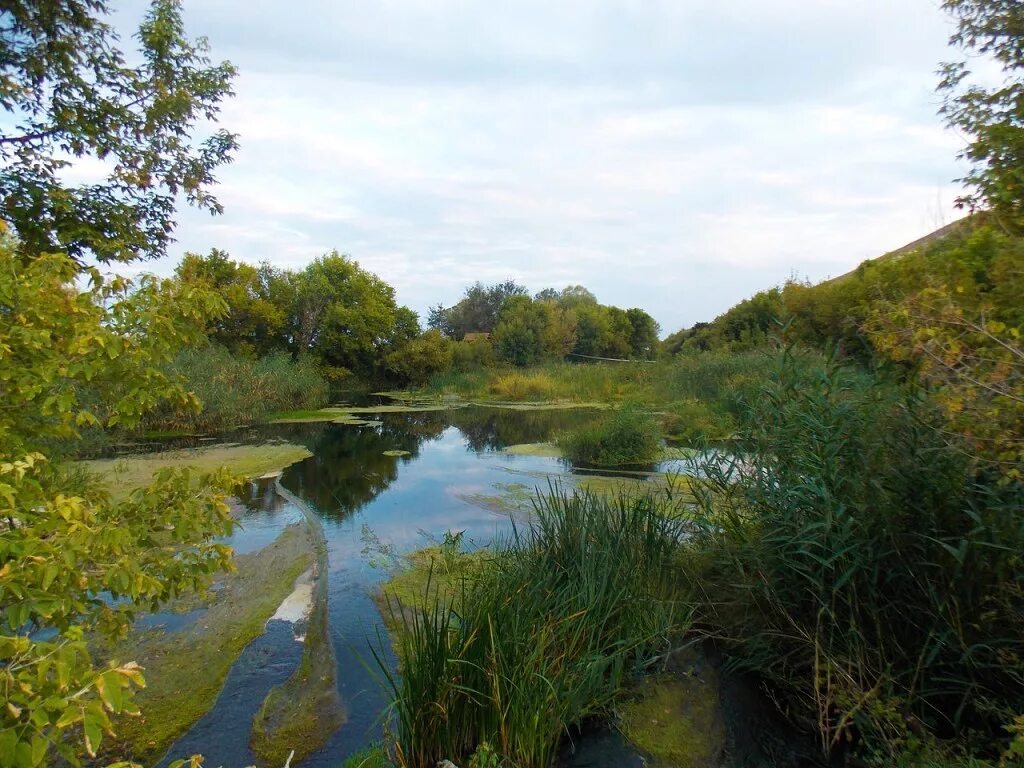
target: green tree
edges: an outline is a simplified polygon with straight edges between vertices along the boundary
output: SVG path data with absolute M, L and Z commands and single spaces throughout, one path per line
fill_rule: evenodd
M 0 140 L 0 187 L 4 222 L 0 251 L 0 678 L 5 705 L 0 711 L 0 766 L 39 766 L 60 758 L 74 764 L 83 753 L 92 756 L 120 714 L 133 712 L 132 689 L 143 682 L 139 668 L 130 662 L 97 669 L 85 643 L 86 632 L 124 633 L 139 612 L 204 583 L 211 572 L 230 566 L 230 550 L 215 541 L 234 526 L 223 496 L 229 479 L 221 474 L 197 483 L 186 473 L 163 472 L 152 485 L 115 505 L 96 483 L 46 456 L 54 440 L 72 440 L 83 425 L 131 426 L 162 400 L 195 406 L 195 398 L 160 372 L 182 345 L 197 342 L 209 317 L 224 312 L 224 303 L 205 287 L 144 276 L 134 283 L 85 267 L 89 258 L 124 261 L 163 254 L 171 237 L 176 198 L 219 212 L 209 191 L 215 168 L 229 159 L 234 136 L 220 131 L 198 145 L 191 141 L 200 121 L 215 117 L 233 74 L 231 65 L 208 66 L 205 43 L 185 39 L 177 2 L 155 0 L 138 33 L 141 64 L 129 66 L 108 23 L 103 0 L 13 1 L 0 12 L 0 105 L 7 114 Z M 65 169 L 83 157 L 99 160 L 106 174 L 102 182 L 69 186 Z M 99 396 L 103 409 L 90 408 L 82 395 L 86 389 Z
M 401 384 L 423 384 L 433 375 L 451 368 L 453 360 L 453 342 L 446 338 L 436 329 L 430 329 L 423 334 L 394 349 L 385 356 L 385 374 L 389 379 Z
M 970 191 L 957 201 L 961 207 L 990 209 L 1009 227 L 1019 228 L 1024 225 L 1024 6 L 1015 0 L 944 0 L 943 6 L 956 20 L 957 28 L 950 41 L 968 57 L 989 57 L 1000 67 L 1004 79 L 998 85 L 987 87 L 972 82 L 966 60 L 944 64 L 940 70 L 941 80 L 939 89 L 945 99 L 941 111 L 948 125 L 969 137 L 969 143 L 961 155 L 975 166 L 963 180 Z
M 428 319 L 428 326 L 439 330 L 451 338 L 461 340 L 466 333 L 475 332 L 488 333 L 494 331 L 499 321 L 499 316 L 507 300 L 519 296 L 528 296 L 528 290 L 510 280 L 485 287 L 480 281 L 467 288 L 462 299 L 452 307 L 446 308 L 440 305 L 431 309 Z
M 647 312 L 638 308 L 632 308 L 625 311 L 631 327 L 629 342 L 632 356 L 643 359 L 653 359 L 659 347 L 659 340 L 660 326 Z
M 348 257 L 334 251 L 317 259 L 294 278 L 296 299 L 292 310 L 290 335 L 296 355 L 312 351 L 327 365 L 339 371 L 365 376 L 371 375 L 380 357 L 392 343 L 407 340 L 419 331 L 415 313 L 396 304 L 394 289 L 374 274 L 362 269 L 359 264 Z
M 81 751 L 93 756 L 114 715 L 133 711 L 131 689 L 142 682 L 140 670 L 131 664 L 94 668 L 85 640 L 86 631 L 124 634 L 139 610 L 149 609 L 186 590 L 198 587 L 210 573 L 230 566 L 230 550 L 214 539 L 230 532 L 233 523 L 223 496 L 228 480 L 223 474 L 197 486 L 187 473 L 164 473 L 149 487 L 116 504 L 92 481 L 73 478 L 62 465 L 47 460 L 46 451 L 54 439 L 72 439 L 82 425 L 133 426 L 143 414 L 164 400 L 195 406 L 195 398 L 160 373 L 180 346 L 197 340 L 207 316 L 224 308 L 211 292 L 145 276 L 134 286 L 118 278 L 107 283 L 95 269 L 85 273 L 68 255 L 37 253 L 28 261 L 16 253 L 13 239 L 0 245 L 0 386 L 0 622 L 0 685 L 7 705 L 0 711 L 0 765 L 35 766 L 45 763 L 54 749 L 72 763 Z M 78 396 L 85 385 L 102 396 L 104 413 L 92 411 Z M 74 283 L 85 276 L 92 281 L 89 290 L 78 290 Z
M 255 355 L 264 355 L 275 349 L 285 349 L 284 328 L 292 298 L 287 281 L 280 272 L 266 263 L 259 267 L 231 260 L 225 252 L 214 248 L 209 255 L 186 254 L 176 271 L 177 278 L 186 282 L 201 282 L 219 294 L 227 304 L 228 310 L 222 317 L 212 318 L 206 332 L 210 340 L 232 351 Z
M 30 254 L 57 250 L 79 259 L 91 254 L 103 261 L 162 256 L 172 238 L 174 206 L 179 196 L 196 206 L 219 213 L 221 206 L 209 190 L 217 167 L 228 161 L 237 144 L 234 134 L 221 130 L 198 142 L 191 139 L 199 121 L 215 119 L 236 70 L 227 62 L 211 66 L 206 41 L 185 38 L 178 0 L 154 0 L 137 36 L 141 64 L 130 66 L 106 17 L 108 11 L 105 0 L 10 0 L 0 15 L 0 107 L 7 114 L 0 140 L 2 217 L 18 235 L 21 250 Z M 99 161 L 106 176 L 100 182 L 74 185 L 67 182 L 65 170 L 82 157 Z

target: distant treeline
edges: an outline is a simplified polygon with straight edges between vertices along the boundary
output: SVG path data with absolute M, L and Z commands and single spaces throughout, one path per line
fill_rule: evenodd
M 523 366 L 576 354 L 581 356 L 652 359 L 658 352 L 659 326 L 649 314 L 636 308 L 626 310 L 600 304 L 592 293 L 581 286 L 544 290 L 531 297 L 527 289 L 511 281 L 489 286 L 477 283 L 467 288 L 461 300 L 450 308 L 432 308 L 425 333 L 415 312 L 396 303 L 394 288 L 349 258 L 335 251 L 316 259 L 301 271 L 278 269 L 266 264 L 255 266 L 234 260 L 217 249 L 207 255 L 187 254 L 175 273 L 179 282 L 213 288 L 225 300 L 226 310 L 206 328 L 209 341 L 241 356 L 262 357 L 275 352 L 289 352 L 295 359 L 312 356 L 331 380 L 384 381 L 397 384 L 422 383 L 434 374 L 448 369 L 503 364 Z

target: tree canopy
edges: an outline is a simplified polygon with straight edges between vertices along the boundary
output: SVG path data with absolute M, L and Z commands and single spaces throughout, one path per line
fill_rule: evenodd
M 201 121 L 216 119 L 222 100 L 230 94 L 234 68 L 230 63 L 211 64 L 205 39 L 190 40 L 185 36 L 178 0 L 154 0 L 136 36 L 139 64 L 131 65 L 106 17 L 109 8 L 104 0 L 56 0 L 42 3 L 29 0 L 6 2 L 0 22 L 0 105 L 7 117 L 0 139 L 2 218 L 13 228 L 25 253 L 59 250 L 79 259 L 90 255 L 104 261 L 163 256 L 172 237 L 177 200 L 218 213 L 222 207 L 211 192 L 216 168 L 229 161 L 236 144 L 235 135 L 221 128 L 202 140 L 191 138 Z M 86 157 L 98 161 L 104 176 L 90 183 L 69 184 L 63 171 Z
M 205 42 L 186 39 L 177 1 L 155 0 L 136 37 L 140 64 L 131 65 L 106 20 L 107 6 L 100 0 L 14 1 L 0 13 L 0 105 L 7 117 L 0 141 L 0 188 L 4 223 L 0 229 L 0 560 L 0 683 L 6 703 L 0 711 L 0 764 L 22 768 L 62 759 L 75 765 L 82 755 L 94 756 L 119 715 L 133 712 L 132 690 L 143 682 L 140 668 L 129 662 L 96 667 L 86 641 L 88 633 L 124 634 L 137 613 L 204 583 L 213 571 L 230 567 L 230 550 L 216 541 L 234 526 L 223 496 L 230 479 L 220 474 L 197 483 L 187 473 L 163 472 L 152 485 L 115 504 L 93 479 L 62 465 L 56 445 L 73 441 L 82 426 L 131 426 L 162 401 L 195 407 L 196 399 L 162 372 L 179 348 L 198 342 L 209 319 L 222 316 L 226 305 L 208 286 L 144 276 L 132 282 L 85 266 L 90 259 L 124 262 L 163 254 L 172 236 L 177 199 L 217 212 L 220 204 L 209 194 L 215 168 L 229 159 L 235 137 L 223 130 L 196 144 L 191 139 L 202 121 L 215 117 L 235 70 L 228 64 L 209 66 Z M 105 175 L 91 184 L 69 185 L 65 170 L 86 158 L 99 161 Z
M 972 210 L 988 209 L 1003 220 L 1005 227 L 1024 228 L 1024 6 L 1015 0 L 944 0 L 943 8 L 953 16 L 958 25 L 949 42 L 964 53 L 965 59 L 944 64 L 940 70 L 942 78 L 939 89 L 944 98 L 941 112 L 949 126 L 966 135 L 969 141 L 961 156 L 972 163 L 972 169 L 963 180 L 969 189 L 957 203 Z M 1001 69 L 1002 82 L 990 86 L 974 82 L 967 62 L 976 58 L 992 61 Z

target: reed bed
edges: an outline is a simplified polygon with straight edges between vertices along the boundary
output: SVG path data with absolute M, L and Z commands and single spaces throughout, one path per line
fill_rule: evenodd
M 436 601 L 411 615 L 403 611 L 397 645 L 401 675 L 392 673 L 380 662 L 393 697 L 396 764 L 410 768 L 433 766 L 443 759 L 466 761 L 479 749 L 492 749 L 513 765 L 529 768 L 550 767 L 563 737 L 588 717 L 606 715 L 627 682 L 662 659 L 688 620 L 678 600 L 673 557 L 684 529 L 649 497 L 601 498 L 557 489 L 538 501 L 534 521 L 497 548 L 492 558 L 449 602 Z

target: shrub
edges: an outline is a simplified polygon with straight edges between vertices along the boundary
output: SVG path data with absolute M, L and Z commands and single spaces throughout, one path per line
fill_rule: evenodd
M 436 330 L 430 330 L 387 354 L 384 362 L 385 374 L 390 380 L 402 385 L 422 385 L 436 374 L 449 370 L 452 366 L 453 354 L 452 348 L 453 344 Z
M 610 466 L 629 464 L 639 464 L 654 461 L 662 451 L 662 442 L 660 428 L 654 417 L 648 413 L 633 406 L 627 406 L 615 410 L 591 424 L 561 435 L 557 439 L 557 444 L 567 458 L 576 463 Z
M 496 765 L 492 751 L 521 768 L 549 768 L 563 733 L 589 716 L 605 714 L 631 674 L 645 668 L 668 648 L 671 628 L 682 623 L 676 610 L 672 555 L 682 534 L 681 524 L 661 511 L 651 497 L 621 497 L 615 500 L 558 491 L 538 501 L 535 519 L 526 531 L 517 530 L 511 541 L 497 547 L 492 560 L 471 579 L 467 579 L 454 602 L 429 604 L 410 618 L 400 611 L 403 628 L 396 643 L 402 675 L 396 675 L 378 658 L 391 687 L 397 739 L 395 753 L 402 768 L 435 765 L 444 758 L 463 763 L 475 753 L 478 764 Z

